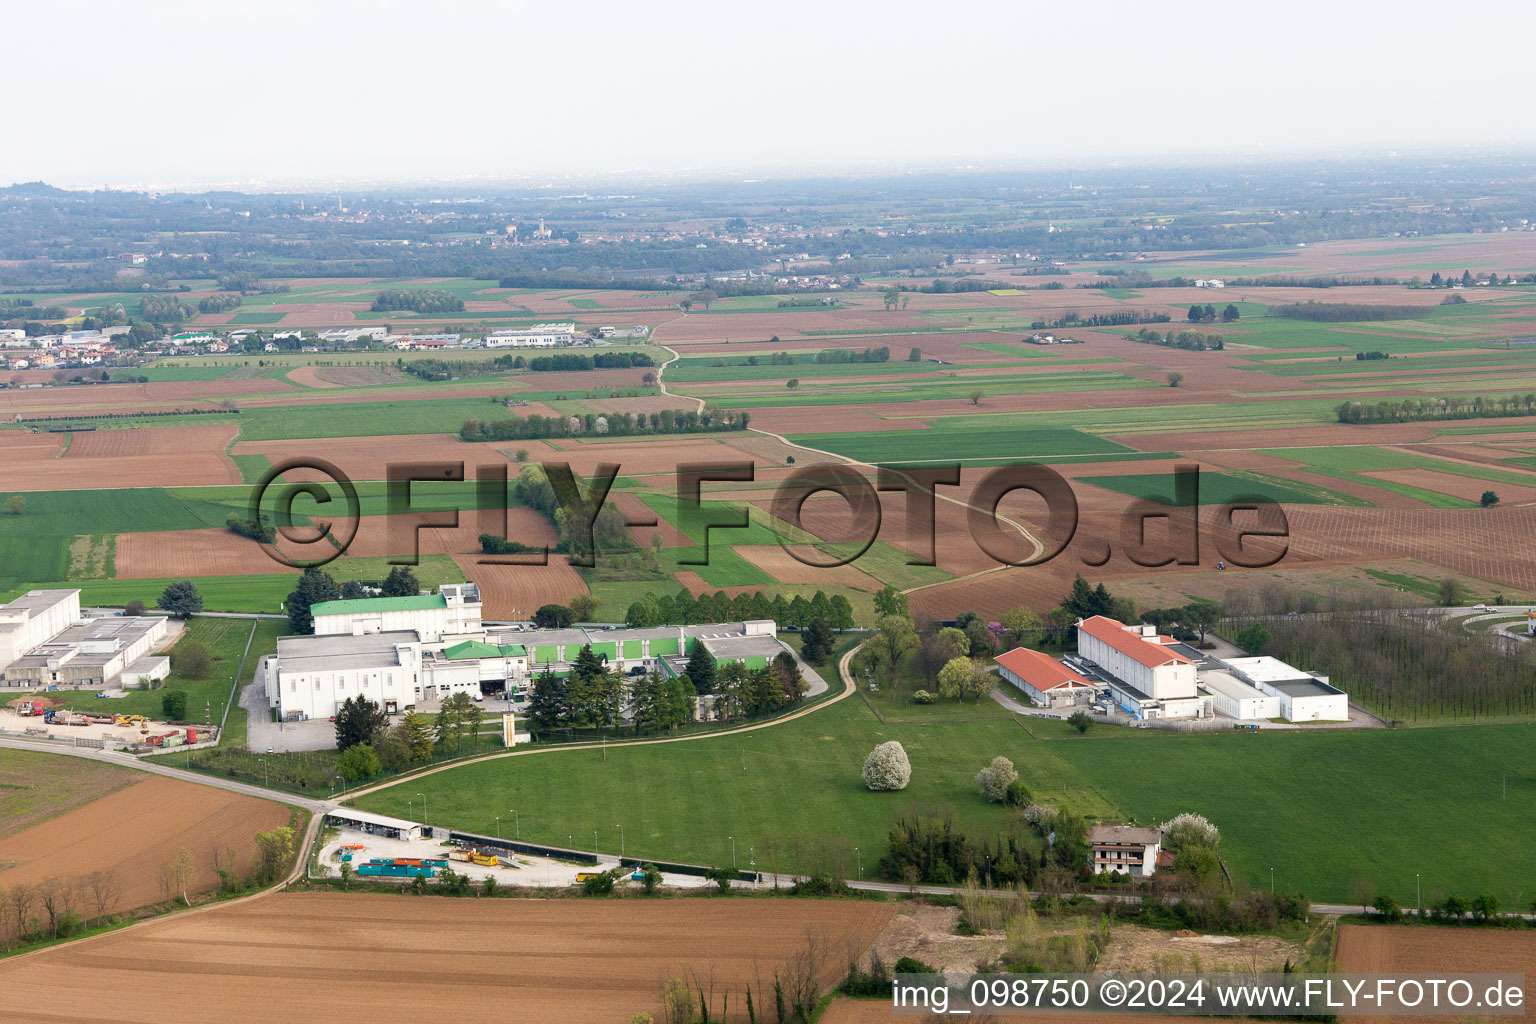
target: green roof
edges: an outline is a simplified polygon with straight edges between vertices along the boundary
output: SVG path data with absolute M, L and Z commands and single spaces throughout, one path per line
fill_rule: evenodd
M 501 646 L 475 641 L 466 641 L 447 648 L 444 653 L 446 658 L 453 660 L 463 660 L 502 657 L 518 657 L 523 656 L 527 653 L 522 646 L 513 644 Z
M 440 594 L 427 595 L 371 598 L 329 601 L 315 604 L 311 609 L 312 616 L 373 612 L 416 610 L 447 607 L 446 598 Z

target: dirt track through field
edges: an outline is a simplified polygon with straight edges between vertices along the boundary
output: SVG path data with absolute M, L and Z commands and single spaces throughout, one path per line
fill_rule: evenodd
M 659 990 L 666 977 L 696 978 L 715 991 L 715 1017 L 728 990 L 731 1021 L 745 1020 L 745 987 L 752 984 L 758 1005 L 771 1005 L 774 970 L 786 974 L 788 958 L 806 948 L 808 931 L 821 937 L 827 951 L 819 980 L 824 989 L 845 969 L 848 949 L 864 949 L 891 918 L 892 908 L 881 903 L 746 899 L 600 900 L 447 899 L 381 895 L 283 893 L 268 898 L 163 921 L 77 947 L 60 947 L 11 966 L 0 962 L 0 1001 L 7 1021 L 28 1024 L 111 1020 L 120 1024 L 195 1024 L 251 1020 L 257 1006 L 263 1019 L 287 1022 L 419 1022 L 429 1007 L 450 1008 L 453 1019 L 609 1024 L 643 1011 L 661 1019 Z M 26 998 L 40 975 L 49 978 L 47 999 Z

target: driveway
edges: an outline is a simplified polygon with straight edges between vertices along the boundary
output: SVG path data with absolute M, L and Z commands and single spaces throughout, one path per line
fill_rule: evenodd
M 269 747 L 275 753 L 280 753 L 334 749 L 336 745 L 334 724 L 327 720 L 311 720 L 300 722 L 273 722 L 264 682 L 266 655 L 257 666 L 256 682 L 247 685 L 241 693 L 240 704 L 247 714 L 248 749 L 255 753 L 265 753 Z

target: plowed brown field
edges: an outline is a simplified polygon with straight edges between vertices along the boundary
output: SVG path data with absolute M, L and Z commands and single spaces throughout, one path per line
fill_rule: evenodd
M 216 422 L 205 426 L 187 427 L 120 429 L 77 432 L 72 435 L 70 444 L 63 457 L 70 459 L 105 458 L 151 455 L 174 455 L 179 457 L 196 453 L 222 454 L 236 435 L 238 428 L 234 422 Z
M 162 921 L 84 944 L 60 947 L 24 961 L 0 965 L 0 1000 L 7 1022 L 34 1024 L 108 1020 L 123 1024 L 204 1024 L 260 1018 L 286 1022 L 420 1022 L 427 1007 L 451 1007 L 455 1019 L 610 1024 L 644 1011 L 662 1020 L 659 991 L 667 977 L 685 977 L 715 992 L 712 1018 L 719 1019 L 722 996 L 729 992 L 729 1021 L 745 1021 L 745 989 L 749 984 L 771 1002 L 774 970 L 785 975 L 787 961 L 806 946 L 807 931 L 822 937 L 827 954 L 821 984 L 828 988 L 845 968 L 848 950 L 865 948 L 892 915 L 885 904 L 797 900 L 460 900 L 355 894 L 281 894 Z M 38 976 L 50 979 L 47 998 L 36 998 Z
M 946 1020 L 951 1017 L 895 1017 L 888 1000 L 854 999 L 839 997 L 832 1002 L 820 1020 L 820 1024 L 889 1024 L 893 1021 L 909 1020 L 917 1024 L 929 1024 L 933 1021 Z M 1161 1024 L 1209 1024 L 1213 1017 L 1156 1016 L 1128 1014 L 1110 1015 L 1054 1014 L 1029 1012 L 1025 1018 L 1032 1024 L 1145 1024 L 1151 1019 Z M 953 1018 L 978 1022 L 992 1022 L 1008 1019 L 991 1016 Z
M 288 571 L 287 567 L 269 557 L 263 548 L 253 540 L 239 536 L 225 529 L 211 529 L 118 534 L 116 545 L 115 565 L 117 578 L 128 579 L 264 574 Z
M 419 435 L 384 435 L 371 437 L 303 439 L 272 442 L 241 442 L 234 447 L 234 454 L 263 454 L 275 465 L 293 458 L 318 458 L 333 463 L 353 480 L 385 480 L 391 463 L 426 462 L 464 462 L 466 475 L 472 476 L 475 466 L 482 464 L 504 464 L 507 458 L 488 445 L 470 445 L 451 434 L 423 434 Z M 536 442 L 528 443 L 533 460 L 541 460 L 550 451 Z M 310 479 L 299 474 L 293 479 Z M 509 478 L 516 472 L 509 469 Z
M 566 604 L 573 595 L 589 592 L 586 583 L 562 555 L 549 554 L 547 566 L 480 564 L 479 558 L 492 556 L 455 554 L 454 560 L 464 572 L 467 578 L 478 585 L 482 596 L 485 618 L 492 620 L 522 620 L 530 618 L 535 610 L 547 603 Z
M 473 554 L 481 550 L 478 538 L 482 532 L 501 532 L 499 519 L 490 529 L 481 528 L 490 524 L 481 522 L 481 511 L 460 510 L 457 528 L 423 528 L 415 535 L 419 538 L 414 546 L 411 537 L 414 526 L 429 514 L 413 514 L 395 517 L 385 516 L 365 516 L 360 520 L 357 535 L 348 546 L 347 555 L 354 557 L 370 557 L 406 555 L 419 548 L 420 554 Z M 515 507 L 506 510 L 506 538 L 533 546 L 552 546 L 558 543 L 558 534 L 553 524 L 541 514 L 529 508 Z M 343 530 L 343 525 L 337 524 L 334 529 Z M 396 535 L 391 537 L 391 525 Z
M 1340 926 L 1336 956 L 1341 972 L 1373 974 L 1522 973 L 1529 978 L 1536 975 L 1536 933 L 1525 930 L 1453 928 L 1449 927 L 1345 925 Z M 1431 1022 L 1455 1019 L 1441 1016 L 1396 1016 L 1390 1018 L 1395 1022 Z M 1385 1017 L 1362 1017 L 1358 1019 L 1382 1021 Z M 1356 1019 L 1345 1014 L 1343 1019 Z
M 255 852 L 254 834 L 289 822 L 289 810 L 280 804 L 191 783 L 156 776 L 0 840 L 0 862 L 15 864 L 0 872 L 0 888 L 54 878 L 69 879 L 107 868 L 116 872 L 123 883 L 117 909 L 129 909 L 165 899 L 159 883 L 159 871 L 182 847 L 194 854 L 196 869 L 192 891 L 208 890 L 219 882 L 209 852 L 235 847 L 242 872 Z M 0 999 L 0 1007 L 12 1001 Z
M 781 583 L 791 584 L 838 585 L 870 591 L 881 590 L 882 583 L 856 567 L 856 563 L 829 568 L 820 568 L 805 564 L 779 546 L 741 546 L 732 550 Z M 813 560 L 826 557 L 813 551 L 804 552 L 806 558 Z

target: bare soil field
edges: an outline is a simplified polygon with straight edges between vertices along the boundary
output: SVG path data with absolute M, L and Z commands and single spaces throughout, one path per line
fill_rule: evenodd
M 1362 476 L 1408 485 L 1476 502 L 1486 490 L 1494 489 L 1502 502 L 1510 504 L 1526 504 L 1536 501 L 1536 488 L 1500 483 L 1493 483 L 1479 479 L 1425 469 L 1407 469 L 1361 472 Z
M 857 563 L 829 568 L 821 568 L 804 564 L 779 546 L 741 546 L 732 549 L 750 563 L 781 583 L 794 584 L 845 586 L 868 591 L 878 591 L 883 586 L 880 582 L 856 567 Z M 808 559 L 826 557 L 813 551 L 805 553 Z
M 11 460 L 0 457 L 0 491 L 39 491 L 108 488 L 165 487 L 240 484 L 241 478 L 237 466 L 221 452 L 203 451 L 177 455 L 127 455 L 114 457 Z
M 237 443 L 233 454 L 263 454 L 274 466 L 292 458 L 321 458 L 334 464 L 354 480 L 385 480 L 389 464 L 415 462 L 462 462 L 466 464 L 466 474 L 471 476 L 475 465 L 504 463 L 508 460 L 491 445 L 465 443 L 453 434 L 423 434 L 419 435 L 384 435 L 368 437 L 307 439 Z M 533 441 L 529 446 L 535 460 L 541 460 L 549 450 Z M 509 469 L 509 479 L 516 473 Z M 296 473 L 295 479 L 305 478 Z
M 211 401 L 223 398 L 298 392 L 299 388 L 286 382 L 267 378 L 238 378 L 217 380 L 111 384 L 57 388 L 0 391 L 0 418 L 13 419 L 17 415 L 63 415 L 96 411 L 120 413 L 174 409 L 207 408 Z
M 410 539 L 412 528 L 428 515 L 415 513 L 402 516 L 363 516 L 359 522 L 357 534 L 347 548 L 348 557 L 380 557 L 409 554 L 413 549 Z M 460 510 L 457 528 L 423 527 L 417 534 L 420 554 L 473 554 L 481 551 L 478 538 L 482 532 L 500 532 L 499 512 L 493 511 L 494 529 L 486 529 L 490 522 L 482 522 L 480 510 Z M 506 538 L 533 546 L 554 546 L 558 541 L 558 534 L 553 524 L 541 514 L 530 508 L 514 507 L 506 510 Z M 390 525 L 394 525 L 400 544 L 392 543 Z M 340 523 L 334 529 L 343 529 Z
M 530 618 L 535 610 L 547 603 L 566 604 L 573 595 L 588 592 L 587 584 L 562 555 L 550 554 L 547 566 L 480 564 L 480 558 L 490 556 L 455 554 L 454 560 L 464 572 L 466 577 L 479 586 L 484 606 L 484 617 L 489 620 L 524 620 Z
M 1438 927 L 1413 925 L 1387 926 L 1343 924 L 1339 927 L 1336 955 L 1340 971 L 1370 974 L 1523 973 L 1529 978 L 1536 974 L 1536 933 L 1526 930 Z M 1404 1024 L 1450 1020 L 1443 1016 L 1395 1016 L 1391 1019 Z M 1360 1020 L 1382 1020 L 1386 1018 L 1361 1016 Z
M 893 1017 L 892 1008 L 886 1000 L 839 997 L 832 1001 L 818 1024 L 890 1024 L 894 1020 L 907 1020 L 928 1024 L 954 1019 L 953 1015 L 939 1016 L 916 1016 L 901 1018 Z M 1031 1024 L 1082 1024 L 1091 1020 L 1095 1024 L 1146 1024 L 1148 1016 L 1131 1014 L 1109 1015 L 1055 1014 L 1030 1012 L 1027 1017 Z M 1164 1024 L 1209 1024 L 1211 1017 L 1155 1016 L 1154 1020 Z M 971 1020 L 977 1024 L 994 1024 L 1011 1018 L 978 1015 L 959 1019 Z
M 263 548 L 253 540 L 235 534 L 225 529 L 209 529 L 119 534 L 116 540 L 115 573 L 118 579 L 187 578 L 210 576 L 268 574 L 289 571 L 287 567 L 269 557 Z
M 289 810 L 280 804 L 168 778 L 152 777 L 0 840 L 0 861 L 15 865 L 0 872 L 0 888 L 52 878 L 69 878 L 104 869 L 114 870 L 123 881 L 118 909 L 130 909 L 167 898 L 159 883 L 159 870 L 183 847 L 193 854 L 197 865 L 192 892 L 213 887 L 219 882 L 209 852 L 235 847 L 243 869 L 255 851 L 254 834 L 289 822 Z
M 604 441 L 587 441 L 563 439 L 547 446 L 554 450 L 547 456 L 532 456 L 533 461 L 567 462 L 577 475 L 594 476 L 598 464 L 617 463 L 621 475 L 658 473 L 667 474 L 675 473 L 679 465 L 694 462 L 742 461 L 720 440 L 728 434 L 678 438 L 650 437 Z M 504 453 L 514 452 L 519 447 L 534 448 L 538 441 L 525 444 L 509 443 L 500 450 Z
M 0 431 L 0 456 L 9 461 L 18 461 L 58 457 L 62 452 L 66 435 L 59 433 L 34 433 L 24 430 Z
M 828 988 L 846 967 L 847 951 L 865 947 L 892 914 L 884 904 L 801 900 L 461 900 L 380 895 L 286 893 L 195 914 L 172 917 L 123 933 L 47 951 L 22 963 L 0 964 L 0 1001 L 16 1024 L 109 1020 L 124 1024 L 197 1024 L 248 1019 L 253 1006 L 272 1021 L 326 1022 L 342 1018 L 381 1022 L 417 1022 L 426 1006 L 451 1006 L 457 1018 L 611 1024 L 643 1011 L 661 1018 L 660 987 L 667 977 L 701 979 L 716 992 L 712 1018 L 719 1019 L 721 997 L 729 992 L 729 1021 L 745 1021 L 745 987 L 771 995 L 775 969 L 785 975 L 789 959 L 806 947 L 808 931 L 824 938 L 828 955 L 819 981 Z M 47 1000 L 31 998 L 39 970 L 52 980 Z M 185 991 L 190 972 L 203 998 L 165 998 L 165 993 Z
M 344 385 L 322 379 L 319 375 L 319 367 L 305 365 L 294 368 L 286 373 L 286 378 L 291 382 L 304 387 L 325 389 L 342 387 Z
M 125 456 L 157 455 L 182 457 L 187 455 L 206 453 L 222 454 L 237 434 L 238 426 L 231 421 L 209 423 L 205 426 L 118 429 L 75 432 L 63 457 L 69 459 L 114 458 Z

